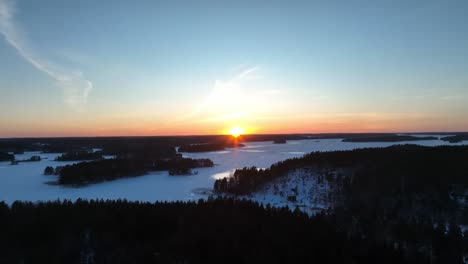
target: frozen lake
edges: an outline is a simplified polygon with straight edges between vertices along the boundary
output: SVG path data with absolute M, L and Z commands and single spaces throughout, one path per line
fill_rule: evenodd
M 53 181 L 56 176 L 43 176 L 43 171 L 46 166 L 54 166 L 70 164 L 74 162 L 58 162 L 53 159 L 60 154 L 46 154 L 34 152 L 30 152 L 20 155 L 15 155 L 17 160 L 26 159 L 33 155 L 39 155 L 43 159 L 39 162 L 26 162 L 11 166 L 9 162 L 0 162 L 0 201 L 11 203 L 16 200 L 25 200 L 32 201 L 45 200 L 68 199 L 74 200 L 78 198 L 93 199 L 120 199 L 147 201 L 165 200 L 169 201 L 178 200 L 188 200 L 206 198 L 206 195 L 202 195 L 197 192 L 200 188 L 211 189 L 215 178 L 225 177 L 234 169 L 247 166 L 253 166 L 265 168 L 276 162 L 294 157 L 299 157 L 306 153 L 317 151 L 349 150 L 358 148 L 375 147 L 384 147 L 397 144 L 415 144 L 427 146 L 448 145 L 459 145 L 468 144 L 467 140 L 461 143 L 453 144 L 438 140 L 416 141 L 409 142 L 389 143 L 376 142 L 368 143 L 341 142 L 341 139 L 328 139 L 324 140 L 309 140 L 289 141 L 285 144 L 274 144 L 270 142 L 253 142 L 245 143 L 246 147 L 238 149 L 231 149 L 224 151 L 197 153 L 185 153 L 184 157 L 199 158 L 209 158 L 216 164 L 215 167 L 195 169 L 199 174 L 190 176 L 169 176 L 167 172 L 152 172 L 144 176 L 101 183 L 79 188 L 65 187 L 47 184 L 47 182 Z

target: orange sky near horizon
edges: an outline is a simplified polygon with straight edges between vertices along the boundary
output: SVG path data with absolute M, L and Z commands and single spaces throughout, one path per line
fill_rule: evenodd
M 111 122 L 107 120 L 77 121 L 59 122 L 55 123 L 46 121 L 42 123 L 36 122 L 17 122 L 14 126 L 2 127 L 0 137 L 6 138 L 11 137 L 79 137 L 108 136 L 153 136 L 176 135 L 206 135 L 229 134 L 229 129 L 238 126 L 244 129 L 244 134 L 255 134 L 334 133 L 372 133 L 395 132 L 457 132 L 468 131 L 468 124 L 460 124 L 457 119 L 451 120 L 445 120 L 441 117 L 412 116 L 395 114 L 391 115 L 371 113 L 367 114 L 338 114 L 326 116 L 286 118 L 244 120 L 240 118 L 219 122 L 205 123 L 207 122 L 186 121 L 178 123 L 166 124 L 162 122 L 147 120 L 115 120 Z

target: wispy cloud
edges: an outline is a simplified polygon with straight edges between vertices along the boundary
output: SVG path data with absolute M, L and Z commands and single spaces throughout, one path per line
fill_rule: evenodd
M 93 87 L 92 82 L 83 78 L 82 73 L 68 71 L 62 68 L 52 64 L 46 60 L 36 55 L 31 47 L 27 43 L 21 32 L 17 26 L 14 19 L 15 11 L 15 6 L 13 1 L 9 0 L 0 0 L 0 34 L 4 36 L 5 40 L 17 51 L 20 56 L 33 66 L 53 79 L 58 87 L 62 89 L 64 93 L 65 102 L 77 111 L 82 111 L 87 102 L 88 96 Z
M 167 121 L 158 124 L 159 131 L 172 131 L 188 125 L 189 123 L 194 128 L 201 129 L 205 133 L 216 133 L 223 127 L 238 125 L 248 127 L 250 133 L 255 130 L 255 124 L 260 121 L 262 122 L 271 117 L 264 117 L 272 110 L 276 111 L 279 104 L 285 102 L 282 96 L 287 95 L 287 91 L 277 88 L 266 82 L 262 82 L 261 79 L 268 81 L 269 75 L 263 77 L 264 69 L 258 66 L 246 67 L 244 64 L 228 70 L 230 74 L 225 78 L 217 78 L 213 79 L 213 84 L 209 92 L 199 102 L 194 105 L 193 111 L 182 112 L 173 118 L 167 119 Z M 277 119 L 276 115 L 271 118 Z
M 209 95 L 199 104 L 196 107 L 191 113 L 184 117 L 184 119 L 191 117 L 199 113 L 209 106 L 213 104 L 221 104 L 225 105 L 231 101 L 238 100 L 237 96 L 236 96 L 239 92 L 241 85 L 243 81 L 248 79 L 252 74 L 259 70 L 259 66 L 255 66 L 242 71 L 229 80 L 223 80 L 217 79 L 214 83 L 213 89 Z
M 241 80 L 246 78 L 253 73 L 259 69 L 259 67 L 257 66 L 255 67 L 250 68 L 246 70 L 245 70 L 238 75 L 236 79 L 237 80 Z
M 279 94 L 281 91 L 277 89 L 258 89 L 252 85 L 255 81 L 264 77 L 258 74 L 261 70 L 259 66 L 250 67 L 246 67 L 244 63 L 229 70 L 237 72 L 226 79 L 215 79 L 212 89 L 200 103 L 196 104 L 193 110 L 185 114 L 172 119 L 167 124 L 168 126 L 189 121 L 193 123 L 205 123 L 225 122 L 231 120 L 246 119 L 257 110 L 261 108 L 260 106 L 265 98 Z

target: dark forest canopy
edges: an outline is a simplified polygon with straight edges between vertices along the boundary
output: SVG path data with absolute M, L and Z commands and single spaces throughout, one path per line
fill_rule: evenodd
M 103 158 L 102 154 L 103 153 L 99 151 L 95 152 L 86 150 L 78 150 L 74 151 L 71 151 L 64 153 L 56 158 L 55 160 L 58 161 L 70 161 L 89 160 L 94 160 L 101 159 Z
M 450 136 L 444 137 L 441 139 L 450 143 L 458 143 L 464 141 L 468 141 L 468 133 L 455 133 L 457 134 Z
M 53 138 L 0 138 L 0 152 L 12 152 L 21 153 L 25 151 L 40 151 L 54 153 L 65 153 L 65 152 L 96 148 L 102 149 L 104 155 L 116 155 L 120 154 L 141 152 L 146 149 L 160 150 L 161 155 L 173 155 L 174 147 L 195 144 L 203 144 L 210 143 L 225 142 L 233 138 L 229 135 L 206 135 L 204 136 L 163 136 L 141 137 L 81 137 Z M 240 137 L 239 141 L 243 142 L 264 141 L 274 141 L 279 139 L 292 140 L 317 139 L 334 139 L 372 137 L 378 137 L 395 136 L 395 133 L 321 133 L 319 134 L 247 134 Z M 462 139 L 468 140 L 467 133 L 417 133 L 420 134 L 425 134 L 429 137 L 432 135 L 457 135 L 453 138 L 447 138 L 446 141 L 453 140 L 457 142 Z
M 139 176 L 146 174 L 147 172 L 143 162 L 134 160 L 116 159 L 109 159 L 105 160 L 101 160 L 85 162 L 64 166 L 60 166 L 55 169 L 55 174 L 58 174 L 58 184 L 63 185 L 83 185 L 116 179 Z M 43 173 L 47 174 L 50 170 L 48 166 Z
M 45 168 L 44 175 L 58 175 L 58 179 L 57 183 L 61 185 L 72 185 L 77 186 L 124 178 L 140 176 L 145 174 L 150 171 L 159 170 L 168 170 L 174 173 L 171 175 L 188 174 L 192 168 L 205 167 L 210 167 L 214 165 L 212 161 L 207 159 L 174 158 L 176 159 L 153 160 L 131 159 L 105 159 L 93 161 L 82 162 L 75 164 L 63 166 L 59 166 L 55 168 L 49 166 Z
M 1 263 L 78 263 L 86 259 L 99 263 L 280 263 L 429 263 L 429 257 L 417 251 L 394 246 L 393 242 L 349 233 L 342 224 L 343 219 L 339 216 L 321 214 L 311 218 L 297 211 L 293 212 L 285 208 L 264 207 L 252 202 L 227 199 L 212 200 L 186 203 L 176 202 L 145 203 L 121 201 L 104 201 L 48 202 L 44 203 L 16 202 L 10 207 L 0 201 L 0 229 Z M 444 254 L 459 236 L 446 235 L 433 228 L 426 229 L 429 236 L 438 236 L 435 246 L 437 256 L 435 263 L 458 263 L 452 261 L 458 257 Z
M 454 146 L 426 147 L 411 145 L 401 145 L 384 148 L 359 149 L 350 151 L 316 152 L 308 154 L 301 158 L 290 159 L 274 164 L 269 169 L 245 168 L 236 170 L 231 177 L 215 181 L 214 188 L 218 193 L 226 193 L 241 195 L 257 191 L 266 183 L 280 177 L 286 177 L 291 170 L 302 168 L 308 168 L 320 173 L 318 177 L 322 177 L 331 187 L 328 199 L 335 201 L 333 211 L 335 215 L 347 220 L 338 225 L 349 233 L 379 240 L 392 241 L 397 245 L 404 245 L 405 251 L 417 250 L 427 256 L 434 256 L 434 263 L 444 263 L 441 259 L 446 258 L 446 263 L 461 263 L 462 255 L 468 254 L 468 232 L 462 237 L 458 225 L 468 226 L 468 146 Z M 440 240 L 445 234 L 452 238 L 441 248 Z M 349 171 L 350 173 L 333 173 L 339 171 Z M 431 263 L 427 260 L 421 263 Z
M 41 161 L 41 157 L 37 155 L 33 155 L 35 156 L 31 156 L 30 158 L 21 160 L 15 160 L 18 162 L 37 162 Z
M 183 145 L 179 147 L 178 151 L 181 152 L 203 152 L 216 151 L 225 150 L 225 144 L 221 142 L 219 143 L 207 143 L 193 144 Z
M 6 153 L 4 152 L 0 152 L 0 161 L 11 161 L 15 159 L 15 156 L 12 154 Z
M 245 145 L 237 141 L 229 140 L 227 141 L 218 142 L 210 143 L 194 144 L 184 145 L 180 146 L 178 150 L 180 152 L 202 152 L 217 151 L 224 150 L 227 148 L 233 148 L 244 147 Z
M 283 144 L 287 143 L 286 139 L 284 138 L 280 138 L 273 140 L 273 143 L 276 144 Z
M 454 183 L 468 186 L 468 146 L 451 146 L 427 147 L 412 145 L 399 145 L 385 148 L 371 148 L 346 151 L 318 152 L 307 154 L 300 158 L 290 159 L 273 164 L 269 169 L 261 170 L 251 168 L 237 169 L 232 178 L 225 180 L 216 180 L 214 189 L 223 188 L 219 191 L 224 191 L 236 193 L 247 193 L 257 190 L 261 185 L 278 177 L 284 176 L 291 169 L 309 166 L 332 168 L 352 168 L 354 172 L 352 180 L 356 184 L 357 192 L 366 190 L 376 192 L 390 193 L 394 194 L 405 191 L 430 191 L 446 193 Z

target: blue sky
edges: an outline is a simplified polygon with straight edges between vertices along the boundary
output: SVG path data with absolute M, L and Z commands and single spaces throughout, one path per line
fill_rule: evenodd
M 0 0 L 0 136 L 123 135 L 196 134 L 217 134 L 233 126 L 243 126 L 248 133 L 325 132 L 436 131 L 468 131 L 468 1 L 126 1 L 28 1 Z

